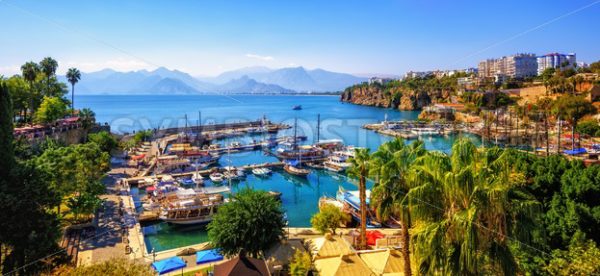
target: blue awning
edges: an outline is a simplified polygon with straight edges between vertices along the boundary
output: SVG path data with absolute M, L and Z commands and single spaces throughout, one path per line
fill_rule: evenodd
M 212 249 L 210 250 L 205 250 L 197 252 L 196 253 L 196 263 L 199 264 L 208 263 L 223 260 L 224 257 L 219 253 L 218 249 Z
M 168 272 L 172 271 L 186 267 L 186 263 L 185 262 L 182 258 L 178 257 L 172 257 L 167 259 L 166 259 L 152 263 L 152 267 L 160 274 L 168 273 Z
M 566 150 L 563 152 L 570 155 L 574 155 L 587 153 L 586 149 L 584 148 L 576 148 L 578 149 L 570 150 Z

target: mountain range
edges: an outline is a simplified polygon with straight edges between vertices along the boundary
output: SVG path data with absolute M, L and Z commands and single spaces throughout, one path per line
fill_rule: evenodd
M 121 72 L 110 69 L 87 73 L 82 73 L 81 80 L 76 86 L 76 91 L 81 94 L 203 94 L 214 93 L 259 94 L 279 94 L 337 92 L 342 90 L 349 86 L 366 81 L 366 78 L 354 76 L 349 74 L 332 72 L 320 69 L 308 70 L 302 67 L 298 67 L 275 69 L 264 67 L 248 67 L 223 73 L 215 77 L 194 77 L 187 73 L 177 70 L 171 70 L 161 67 L 151 71 L 145 70 Z M 62 81 L 66 81 L 65 76 L 58 76 Z

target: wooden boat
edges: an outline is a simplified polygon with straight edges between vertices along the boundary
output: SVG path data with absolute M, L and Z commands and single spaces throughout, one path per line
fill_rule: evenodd
M 301 168 L 300 167 L 296 167 L 289 164 L 288 164 L 284 166 L 284 170 L 288 173 L 293 175 L 305 177 L 309 174 L 310 174 L 310 170 Z
M 167 203 L 160 214 L 159 218 L 167 223 L 187 225 L 192 224 L 202 224 L 210 222 L 220 206 L 226 202 L 222 194 L 198 194 L 192 199 L 173 201 Z

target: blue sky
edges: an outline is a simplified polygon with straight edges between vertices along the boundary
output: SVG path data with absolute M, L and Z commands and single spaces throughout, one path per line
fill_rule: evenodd
M 223 71 L 257 65 L 272 67 L 300 66 L 352 73 L 401 74 L 409 70 L 425 70 L 476 67 L 478 60 L 521 52 L 541 54 L 549 52 L 576 52 L 578 60 L 589 62 L 600 60 L 600 37 L 597 32 L 600 25 L 600 0 L 465 1 L 400 0 L 390 1 L 174 1 L 32 1 L 0 0 L 0 74 L 13 75 L 25 61 L 51 56 L 59 61 L 61 72 L 73 66 L 88 72 L 108 67 L 119 70 L 150 69 L 160 66 L 185 71 L 195 75 L 215 75 Z

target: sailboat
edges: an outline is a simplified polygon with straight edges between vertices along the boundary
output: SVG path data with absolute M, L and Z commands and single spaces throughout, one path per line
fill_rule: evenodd
M 298 154 L 299 159 L 297 160 L 292 160 L 288 161 L 284 167 L 284 169 L 287 173 L 298 176 L 305 177 L 309 174 L 310 174 L 310 170 L 302 168 L 301 165 L 302 155 Z M 297 139 L 297 118 L 295 118 L 294 131 L 294 148 L 297 152 L 298 148 L 296 142 L 297 142 L 296 137 Z

